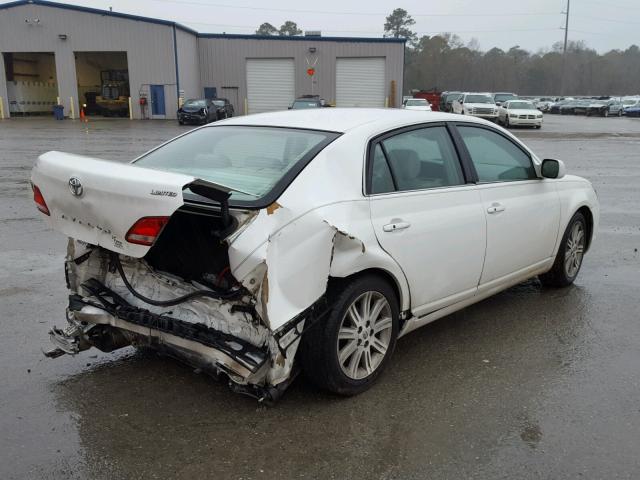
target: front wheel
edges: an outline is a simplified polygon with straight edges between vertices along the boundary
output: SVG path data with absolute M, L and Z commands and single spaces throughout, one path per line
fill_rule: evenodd
M 383 278 L 373 275 L 366 275 L 355 279 L 349 283 L 334 296 L 331 309 L 327 319 L 314 326 L 305 334 L 301 348 L 301 358 L 303 370 L 310 379 L 319 387 L 337 394 L 348 396 L 360 393 L 368 389 L 376 380 L 386 366 L 394 350 L 398 334 L 399 314 L 398 300 L 392 287 Z
M 553 287 L 565 287 L 571 285 L 577 276 L 581 267 L 586 246 L 587 236 L 586 220 L 582 213 L 579 212 L 574 215 L 569 223 L 565 232 L 553 265 L 550 271 L 539 276 L 539 278 L 543 285 Z

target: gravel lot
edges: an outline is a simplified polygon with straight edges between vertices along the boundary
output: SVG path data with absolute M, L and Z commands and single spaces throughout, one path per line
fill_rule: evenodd
M 256 478 L 505 479 L 637 479 L 640 472 L 640 119 L 545 116 L 543 130 L 514 130 L 543 157 L 564 159 L 569 172 L 587 177 L 595 184 L 602 206 L 600 232 L 574 287 L 563 290 L 544 290 L 537 281 L 528 282 L 428 326 L 402 339 L 386 374 L 374 388 L 357 398 L 342 399 L 317 392 L 301 377 L 274 408 L 266 408 L 173 361 L 127 349 L 111 355 L 93 351 L 72 358 L 44 359 L 40 348 L 48 347 L 47 330 L 54 324 L 63 325 L 66 296 L 63 271 L 64 237 L 47 229 L 31 201 L 28 179 L 35 156 L 51 149 L 125 161 L 187 129 L 173 122 L 104 120 L 54 122 L 48 119 L 20 119 L 0 121 L 0 255 L 0 317 L 3 329 L 0 339 L 0 479 Z

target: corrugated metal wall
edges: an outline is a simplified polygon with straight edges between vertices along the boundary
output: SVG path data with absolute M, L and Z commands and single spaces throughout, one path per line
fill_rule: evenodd
M 0 51 L 5 52 L 54 52 L 55 56 L 59 94 L 65 107 L 65 113 L 69 114 L 73 97 L 73 110 L 78 115 L 78 100 L 74 51 L 127 51 L 130 85 L 135 117 L 140 118 L 140 109 L 138 105 L 138 91 L 148 89 L 148 84 L 165 84 L 166 114 L 172 117 L 177 105 L 177 99 L 172 27 L 141 21 L 98 15 L 91 13 L 38 5 L 22 5 L 0 11 Z M 6 97 L 4 73 L 0 80 L 0 96 Z M 60 40 L 59 34 L 67 34 L 67 40 Z M 37 18 L 39 22 L 35 24 L 32 20 Z
M 200 81 L 200 73 L 198 49 L 198 39 L 194 34 L 177 29 L 176 33 L 180 89 L 184 91 L 185 99 L 192 98 L 200 98 L 204 95 Z
M 314 93 L 333 103 L 336 97 L 336 57 L 386 57 L 386 77 L 385 82 L 386 96 L 390 95 L 391 80 L 396 80 L 396 106 L 401 104 L 404 61 L 404 45 L 400 43 L 375 43 L 316 40 L 278 40 L 200 37 L 198 41 L 200 56 L 201 85 L 217 87 L 219 96 L 223 87 L 238 87 L 238 105 L 234 105 L 238 114 L 244 113 L 244 100 L 247 96 L 246 75 L 246 58 L 294 58 L 296 75 L 296 96 Z M 310 77 L 306 73 L 307 68 L 315 63 L 315 70 L 313 91 Z M 316 48 L 315 53 L 308 52 L 310 48 Z

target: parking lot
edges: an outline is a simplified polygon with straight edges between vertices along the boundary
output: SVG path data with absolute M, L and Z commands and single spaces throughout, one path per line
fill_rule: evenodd
M 633 479 L 640 477 L 640 269 L 640 119 L 545 116 L 542 130 L 513 130 L 542 157 L 564 159 L 568 171 L 593 181 L 602 207 L 600 230 L 575 285 L 565 290 L 546 290 L 532 280 L 423 328 L 400 340 L 392 361 L 380 382 L 359 397 L 339 398 L 318 392 L 301 376 L 275 407 L 265 407 L 170 359 L 128 349 L 107 355 L 94 350 L 77 356 L 46 360 L 40 350 L 48 347 L 48 328 L 65 323 L 66 291 L 63 268 L 66 239 L 46 227 L 32 201 L 27 179 L 36 156 L 48 150 L 60 150 L 124 162 L 188 129 L 174 122 L 103 119 L 88 122 L 21 119 L 0 122 L 0 256 L 2 263 L 0 293 L 0 364 L 3 369 L 0 399 L 0 479 L 47 478 L 108 479 L 153 478 L 233 478 L 528 479 L 540 478 Z

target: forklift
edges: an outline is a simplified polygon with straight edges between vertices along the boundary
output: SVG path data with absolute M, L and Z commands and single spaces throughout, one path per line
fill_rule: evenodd
M 129 113 L 129 102 L 128 98 L 130 94 L 128 72 L 127 70 L 105 70 L 100 72 L 101 80 L 101 89 L 100 94 L 95 97 L 95 102 L 98 112 L 106 117 L 115 116 L 126 117 Z

